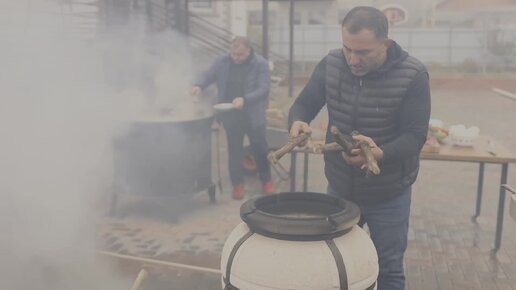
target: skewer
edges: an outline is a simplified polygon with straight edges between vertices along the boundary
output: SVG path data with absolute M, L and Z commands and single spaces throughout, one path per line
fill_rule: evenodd
M 216 269 L 196 266 L 190 265 L 171 262 L 156 260 L 157 259 L 144 258 L 135 256 L 127 255 L 104 251 L 97 251 L 98 254 L 110 257 L 134 261 L 143 263 L 148 265 L 159 266 L 163 266 L 173 268 L 177 268 L 191 270 L 195 271 L 206 272 L 216 274 L 221 274 L 220 270 Z
M 353 149 L 361 149 L 367 162 L 360 168 L 366 171 L 366 175 L 373 174 L 378 175 L 381 171 L 373 154 L 371 146 L 366 142 L 354 140 L 351 136 L 342 134 L 336 126 L 332 126 L 330 130 L 336 141 L 331 143 L 323 144 L 316 144 L 308 147 L 313 153 L 317 153 L 319 154 L 328 151 L 338 151 L 340 150 L 351 156 Z M 304 142 L 311 136 L 306 133 L 301 133 L 299 136 L 292 138 L 283 146 L 277 150 L 272 152 L 268 155 L 268 159 L 273 167 L 277 165 L 279 160 L 286 154 L 293 150 L 295 147 Z M 358 132 L 353 132 L 353 134 L 358 134 Z
M 286 154 L 293 150 L 294 148 L 308 139 L 310 135 L 306 133 L 302 133 L 296 137 L 292 138 L 290 138 L 288 142 L 283 146 L 277 150 L 272 152 L 268 155 L 268 159 L 271 163 L 272 165 L 276 165 L 281 158 Z
M 343 151 L 343 150 L 342 146 L 341 146 L 335 142 L 331 142 L 333 143 L 321 144 L 316 144 L 312 145 L 311 150 L 313 153 L 320 154 L 324 152 L 331 151 Z
M 380 174 L 380 169 L 374 156 L 372 152 L 371 146 L 366 142 L 353 140 L 351 136 L 344 136 L 336 126 L 333 126 L 329 129 L 334 136 L 337 143 L 342 146 L 346 153 L 351 155 L 351 150 L 356 148 L 360 148 L 364 155 L 367 162 L 360 168 L 366 170 L 366 174 L 372 173 L 376 175 Z M 358 134 L 358 132 L 354 132 L 353 134 Z
M 335 139 L 337 144 L 338 144 L 342 147 L 344 152 L 349 155 L 353 155 L 352 154 L 351 150 L 357 148 L 356 143 L 357 142 L 353 140 L 351 136 L 343 135 L 340 131 L 336 126 L 331 126 L 330 131 L 333 135 Z

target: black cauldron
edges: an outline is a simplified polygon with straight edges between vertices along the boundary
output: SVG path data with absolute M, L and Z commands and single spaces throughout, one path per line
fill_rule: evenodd
M 211 174 L 212 167 L 211 160 L 211 134 L 212 116 L 206 116 L 201 118 L 176 120 L 164 118 L 153 120 L 136 121 L 132 123 L 128 132 L 114 141 L 114 187 L 115 195 L 122 194 L 153 196 L 169 196 L 193 193 L 208 190 L 213 202 L 215 191 Z

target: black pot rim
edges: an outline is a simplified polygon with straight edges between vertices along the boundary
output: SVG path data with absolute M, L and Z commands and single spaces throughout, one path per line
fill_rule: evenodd
M 326 194 L 310 192 L 283 192 L 278 194 L 260 197 L 251 199 L 242 204 L 240 210 L 240 217 L 248 226 L 250 230 L 268 237 L 284 240 L 303 241 L 326 240 L 341 236 L 348 232 L 358 223 L 360 215 L 360 211 L 357 205 L 344 199 Z M 271 212 L 270 209 L 278 211 L 286 207 L 292 208 L 297 206 L 308 208 L 320 208 L 321 212 L 314 213 L 303 215 L 302 209 L 297 216 Z

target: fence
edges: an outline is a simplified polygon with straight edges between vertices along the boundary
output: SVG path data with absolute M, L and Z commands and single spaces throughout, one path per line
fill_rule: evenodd
M 408 52 L 427 64 L 446 67 L 458 67 L 473 71 L 485 71 L 490 68 L 495 68 L 503 70 L 513 70 L 516 66 L 516 56 L 514 55 L 513 44 L 516 37 L 516 29 L 495 29 L 491 30 L 475 28 L 437 28 L 425 29 L 421 28 L 407 29 L 399 29 L 390 30 L 390 37 L 400 44 Z M 312 63 L 318 61 L 332 49 L 342 47 L 341 36 L 341 29 L 339 25 L 330 26 L 302 25 L 296 25 L 294 32 L 294 54 L 296 63 Z M 271 50 L 288 58 L 289 37 L 287 28 L 271 28 L 270 37 Z

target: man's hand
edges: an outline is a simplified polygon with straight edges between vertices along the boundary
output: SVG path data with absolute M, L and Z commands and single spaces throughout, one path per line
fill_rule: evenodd
M 193 86 L 190 90 L 190 92 L 189 92 L 191 96 L 200 96 L 200 95 L 202 91 L 202 89 L 198 86 Z
M 293 138 L 298 137 L 301 133 L 305 133 L 309 135 L 311 135 L 312 131 L 308 123 L 301 121 L 294 121 L 292 124 L 289 134 L 291 138 Z M 301 143 L 298 145 L 301 147 L 306 145 L 306 141 Z
M 352 150 L 350 155 L 343 153 L 342 155 L 344 159 L 347 163 L 361 168 L 367 163 L 364 153 L 361 149 L 357 148 Z M 383 150 L 376 145 L 376 144 L 370 137 L 358 134 L 360 135 L 353 135 L 352 137 L 355 141 L 364 142 L 368 144 L 374 157 L 377 162 L 383 159 Z
M 244 105 L 244 101 L 245 102 L 243 97 L 239 97 L 235 98 L 232 102 L 232 104 L 233 104 L 235 108 L 240 109 L 242 109 Z

